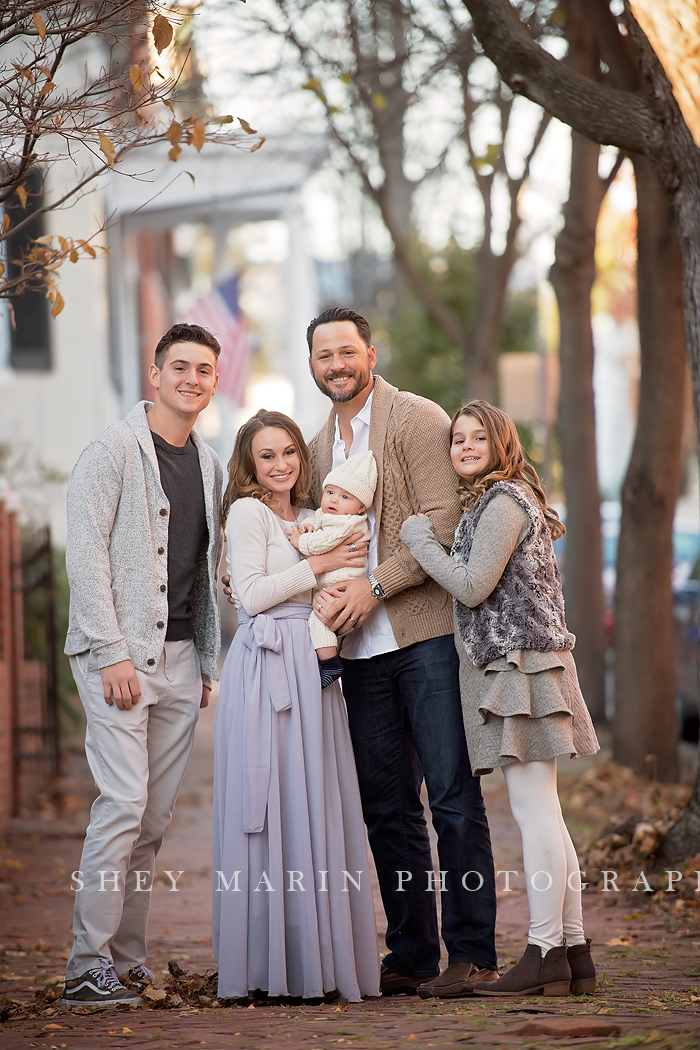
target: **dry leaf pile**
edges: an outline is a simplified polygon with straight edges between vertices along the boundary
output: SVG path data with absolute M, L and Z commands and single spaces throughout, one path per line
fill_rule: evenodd
M 667 871 L 653 872 L 656 851 L 664 834 L 679 818 L 692 791 L 688 785 L 666 784 L 641 778 L 629 769 L 608 761 L 597 763 L 572 780 L 562 778 L 560 792 L 564 814 L 587 833 L 588 844 L 580 853 L 581 868 L 589 885 L 596 886 L 604 883 L 603 871 L 616 872 L 618 888 L 632 890 L 643 871 L 649 887 L 661 900 L 670 886 Z M 682 879 L 673 881 L 673 903 L 681 899 L 700 905 L 697 891 L 700 860 L 699 856 L 686 862 L 681 871 Z M 638 892 L 647 889 L 642 880 L 638 882 Z

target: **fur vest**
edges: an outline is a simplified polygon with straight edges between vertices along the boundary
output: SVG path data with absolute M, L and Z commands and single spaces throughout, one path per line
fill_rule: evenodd
M 513 482 L 497 482 L 485 494 L 476 506 L 464 514 L 455 533 L 452 558 L 466 568 L 479 520 L 490 501 L 500 494 L 506 494 L 518 502 L 528 515 L 530 526 L 525 538 L 515 549 L 496 587 L 484 601 L 474 608 L 468 608 L 456 600 L 456 618 L 460 637 L 470 657 L 479 667 L 512 651 L 526 649 L 544 652 L 572 650 L 576 639 L 566 628 L 561 580 L 550 533 L 543 512 L 525 487 Z

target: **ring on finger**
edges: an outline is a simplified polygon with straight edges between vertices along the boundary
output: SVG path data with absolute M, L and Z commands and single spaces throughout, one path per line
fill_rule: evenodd
M 357 550 L 357 546 L 354 542 L 350 542 L 349 545 L 349 550 L 353 552 Z

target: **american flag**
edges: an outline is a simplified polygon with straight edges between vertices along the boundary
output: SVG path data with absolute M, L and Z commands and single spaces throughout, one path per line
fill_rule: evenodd
M 208 295 L 197 300 L 187 313 L 187 319 L 208 329 L 215 335 L 222 347 L 218 363 L 219 381 L 218 391 L 229 397 L 236 407 L 241 407 L 244 402 L 251 355 L 251 345 L 246 320 L 239 307 L 238 294 L 238 278 L 234 276 L 214 288 Z

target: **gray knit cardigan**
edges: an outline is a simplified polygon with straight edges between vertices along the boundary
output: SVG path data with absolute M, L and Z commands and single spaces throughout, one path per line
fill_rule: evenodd
M 464 514 L 457 528 L 451 554 L 456 562 L 466 567 L 479 520 L 488 504 L 499 494 L 506 494 L 515 500 L 526 512 L 530 521 L 530 527 L 524 539 L 515 549 L 497 586 L 484 601 L 472 609 L 455 600 L 457 625 L 460 637 L 469 655 L 476 665 L 481 666 L 509 652 L 524 649 L 546 652 L 572 650 L 576 639 L 566 628 L 561 580 L 554 553 L 551 535 L 542 510 L 524 486 L 511 482 L 497 482 L 485 494 L 476 506 Z

